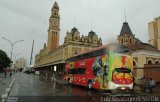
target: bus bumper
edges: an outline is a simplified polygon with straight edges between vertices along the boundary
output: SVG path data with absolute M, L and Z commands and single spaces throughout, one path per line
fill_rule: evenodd
M 109 87 L 108 85 L 109 89 L 114 90 L 114 89 L 123 90 L 129 90 L 133 89 L 133 83 L 131 84 L 126 85 L 120 84 L 116 84 L 112 82 L 109 82 Z

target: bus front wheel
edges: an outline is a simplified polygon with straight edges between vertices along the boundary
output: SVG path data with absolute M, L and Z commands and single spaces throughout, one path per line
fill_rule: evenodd
M 92 82 L 93 81 L 89 80 L 87 85 L 88 89 L 92 89 Z

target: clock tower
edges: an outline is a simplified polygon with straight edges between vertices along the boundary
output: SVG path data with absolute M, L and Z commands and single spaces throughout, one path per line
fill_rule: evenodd
M 48 44 L 47 48 L 48 46 L 48 51 L 51 52 L 57 48 L 59 47 L 59 41 L 60 27 L 60 20 L 59 11 L 59 7 L 56 1 L 53 6 L 51 11 L 51 15 L 49 21 L 48 37 Z

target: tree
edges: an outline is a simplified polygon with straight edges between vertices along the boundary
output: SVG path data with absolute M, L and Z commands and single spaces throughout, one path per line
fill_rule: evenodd
M 0 68 L 6 67 L 10 65 L 11 61 L 10 59 L 4 51 L 0 50 Z

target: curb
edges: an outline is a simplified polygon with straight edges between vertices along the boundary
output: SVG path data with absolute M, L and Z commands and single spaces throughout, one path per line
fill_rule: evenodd
M 15 82 L 16 78 L 14 77 L 9 85 L 9 88 L 6 88 L 6 93 L 1 95 L 1 100 L 2 102 L 6 102 L 7 98 L 9 95 L 13 86 Z

